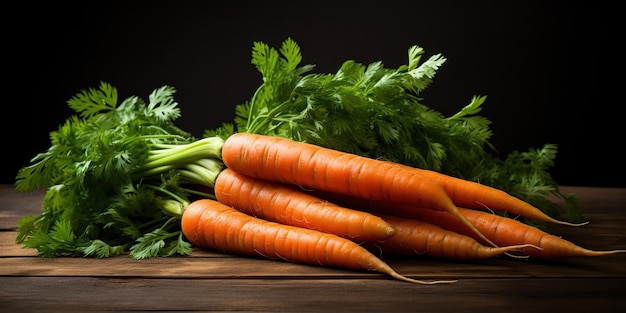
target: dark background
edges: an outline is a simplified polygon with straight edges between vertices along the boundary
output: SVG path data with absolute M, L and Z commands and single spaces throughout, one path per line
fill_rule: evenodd
M 118 88 L 121 99 L 135 95 L 146 98 L 151 91 L 166 84 L 177 88 L 176 98 L 182 110 L 178 125 L 200 137 L 203 131 L 231 121 L 234 115 L 234 106 L 247 100 L 261 83 L 261 77 L 250 61 L 253 41 L 262 41 L 276 48 L 289 36 L 300 45 L 304 64 L 316 64 L 316 72 L 335 72 L 344 60 L 352 59 L 362 63 L 381 61 L 388 67 L 394 68 L 406 62 L 407 49 L 412 45 L 424 47 L 427 56 L 441 52 L 447 60 L 424 95 L 424 103 L 445 114 L 452 114 L 468 103 L 473 95 L 488 95 L 481 114 L 492 120 L 492 142 L 503 156 L 514 150 L 524 151 L 550 143 L 559 144 L 559 153 L 551 175 L 562 185 L 625 187 L 623 158 L 618 152 L 622 145 L 624 132 L 616 110 L 621 102 L 614 101 L 616 82 L 605 73 L 615 64 L 607 55 L 613 48 L 604 42 L 610 24 L 603 12 L 611 9 L 597 2 L 521 1 L 318 1 L 312 2 L 274 1 L 270 4 L 259 1 L 222 3 L 210 1 L 107 1 L 103 2 L 76 2 L 72 5 L 21 3 L 4 12 L 3 22 L 5 61 L 3 102 L 3 161 L 0 177 L 3 183 L 13 183 L 16 172 L 36 154 L 49 148 L 49 132 L 55 130 L 71 114 L 65 102 L 80 90 L 95 87 L 103 80 Z

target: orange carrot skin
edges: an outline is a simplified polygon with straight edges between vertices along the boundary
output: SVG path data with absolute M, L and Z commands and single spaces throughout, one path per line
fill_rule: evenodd
M 426 208 L 433 208 L 444 211 L 455 212 L 449 205 L 487 210 L 501 211 L 542 221 L 561 224 L 576 225 L 558 220 L 549 216 L 534 206 L 499 189 L 429 170 L 416 168 L 396 163 L 372 159 L 283 138 L 245 133 L 238 133 L 231 136 L 226 140 L 222 149 L 222 158 L 226 166 L 247 175 L 279 182 L 286 183 L 374 200 L 394 201 Z M 359 183 L 366 180 L 369 184 Z
M 497 248 L 486 246 L 469 236 L 441 228 L 433 224 L 414 219 L 405 218 L 387 215 L 380 215 L 385 220 L 393 225 L 396 229 L 397 234 L 386 240 L 373 243 L 373 245 L 383 253 L 387 253 L 406 256 L 417 255 L 444 259 L 459 260 L 468 260 L 483 259 L 495 257 L 505 253 L 527 247 L 527 245 L 522 245 L 504 246 Z
M 296 263 L 337 267 L 351 269 L 375 270 L 384 273 L 391 270 L 386 264 L 364 248 L 350 240 L 336 235 L 294 226 L 284 225 L 250 216 L 231 207 L 214 200 L 202 199 L 193 202 L 186 208 L 182 216 L 181 225 L 183 233 L 190 242 L 196 246 L 234 254 L 280 259 Z
M 249 176 L 282 183 L 343 194 L 347 194 L 367 199 L 392 200 L 427 208 L 434 208 L 445 211 L 454 205 L 441 186 L 398 164 L 371 159 L 348 153 L 282 138 L 245 133 L 236 133 L 226 140 L 222 149 L 222 158 L 226 167 Z
M 485 185 L 451 176 L 431 170 L 419 169 L 420 174 L 441 185 L 457 206 L 462 207 L 487 211 L 492 211 L 507 212 L 513 215 L 521 216 L 541 221 L 559 224 L 573 225 L 577 225 L 555 219 L 532 205 L 499 189 Z
M 226 139 L 222 148 L 222 160 L 227 167 L 246 175 L 275 182 L 299 186 L 307 189 L 320 190 L 372 200 L 383 201 L 393 201 L 430 209 L 449 212 L 464 222 L 467 227 L 477 233 L 484 241 L 490 241 L 485 237 L 458 212 L 457 208 L 441 186 L 418 174 L 414 168 L 395 163 L 377 160 L 284 138 L 246 133 L 237 133 Z
M 608 251 L 596 251 L 584 248 L 572 242 L 555 235 L 549 233 L 533 226 L 526 224 L 511 218 L 503 217 L 495 214 L 469 209 L 459 208 L 464 215 L 485 233 L 485 235 L 502 244 L 530 243 L 540 247 L 543 250 L 531 249 L 524 249 L 525 254 L 535 258 L 544 259 L 550 259 L 570 257 L 595 256 L 606 255 L 624 251 L 620 250 Z
M 303 192 L 294 187 L 255 178 L 237 172 L 227 167 L 218 176 L 215 183 L 214 192 L 218 201 L 235 208 L 247 214 L 283 224 L 313 229 L 334 234 L 354 240 L 384 240 L 395 234 L 395 229 L 381 218 L 370 213 L 346 208 Z

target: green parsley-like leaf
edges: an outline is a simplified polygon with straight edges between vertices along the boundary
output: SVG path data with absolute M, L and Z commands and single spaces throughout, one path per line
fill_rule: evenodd
M 107 83 L 101 83 L 100 88 L 83 90 L 68 101 L 68 105 L 79 114 L 71 116 L 57 130 L 50 133 L 51 145 L 48 150 L 35 156 L 30 165 L 20 169 L 16 177 L 16 191 L 20 192 L 46 188 L 41 215 L 25 217 L 20 221 L 16 241 L 29 248 L 36 248 L 41 256 L 83 256 L 106 257 L 128 253 L 132 257 L 142 258 L 151 256 L 191 253 L 180 235 L 180 216 L 190 196 L 207 196 L 185 186 L 197 184 L 212 185 L 223 164 L 218 159 L 223 140 L 219 138 L 205 138 L 198 140 L 174 124 L 174 120 L 180 116 L 180 110 L 173 97 L 175 89 L 169 85 L 156 89 L 150 94 L 148 103 L 134 95 L 117 104 L 117 90 Z
M 70 99 L 68 102 L 69 107 L 78 113 L 84 118 L 88 118 L 98 114 L 104 111 L 109 111 L 114 110 L 117 104 L 118 95 L 117 94 L 117 90 L 109 84 L 101 81 L 100 89 L 90 88 L 79 93 Z

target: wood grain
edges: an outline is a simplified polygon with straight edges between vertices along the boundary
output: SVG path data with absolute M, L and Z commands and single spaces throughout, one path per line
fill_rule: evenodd
M 133 260 L 124 255 L 105 259 L 83 258 L 40 258 L 34 249 L 24 249 L 15 242 L 17 222 L 21 217 L 40 213 L 43 191 L 22 194 L 13 192 L 11 185 L 0 185 L 0 312 L 149 311 L 175 311 L 326 312 L 487 312 L 623 312 L 626 307 L 626 253 L 602 257 L 572 258 L 546 261 L 534 260 L 515 260 L 504 257 L 466 262 L 420 258 L 389 258 L 385 260 L 397 271 L 410 277 L 424 280 L 457 279 L 458 283 L 438 285 L 415 285 L 393 280 L 382 274 L 295 264 L 282 261 L 243 257 L 196 249 L 191 256 Z M 626 248 L 626 189 L 574 187 L 563 186 L 561 191 L 579 194 L 589 224 L 581 227 L 549 225 L 549 231 L 590 249 L 606 250 Z

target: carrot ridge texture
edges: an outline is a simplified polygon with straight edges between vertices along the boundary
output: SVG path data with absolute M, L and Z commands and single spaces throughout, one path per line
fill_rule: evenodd
M 435 225 L 414 219 L 400 217 L 388 215 L 379 215 L 385 220 L 394 225 L 397 231 L 396 235 L 386 240 L 373 243 L 382 253 L 386 253 L 409 256 L 414 255 L 420 255 L 438 258 L 458 260 L 463 260 L 484 259 L 498 256 L 511 251 L 520 250 L 524 248 L 539 248 L 530 244 L 521 244 L 497 247 L 485 246 L 473 238 L 456 232 L 444 229 Z
M 245 175 L 276 182 L 353 196 L 371 200 L 393 201 L 436 210 L 446 211 L 459 219 L 471 230 L 487 242 L 490 240 L 483 235 L 461 214 L 444 189 L 439 185 L 419 174 L 417 169 L 390 162 L 377 160 L 284 138 L 247 133 L 236 133 L 225 140 L 222 150 L 222 160 L 227 167 Z
M 203 199 L 192 202 L 183 213 L 181 223 L 183 234 L 193 244 L 199 247 L 212 249 L 228 253 L 269 258 L 274 258 L 297 263 L 325 266 L 330 266 L 358 270 L 370 270 L 379 272 L 401 281 L 419 284 L 426 284 L 447 283 L 456 281 L 424 281 L 408 278 L 398 273 L 387 264 L 361 246 L 350 240 L 336 235 L 299 227 L 281 224 L 254 217 L 237 210 L 232 207 L 211 199 Z
M 395 234 L 395 228 L 381 218 L 370 213 L 346 208 L 303 192 L 295 187 L 251 177 L 237 172 L 227 167 L 218 176 L 215 183 L 214 192 L 217 200 L 249 215 L 283 224 L 313 229 L 334 234 L 354 240 L 384 240 Z

